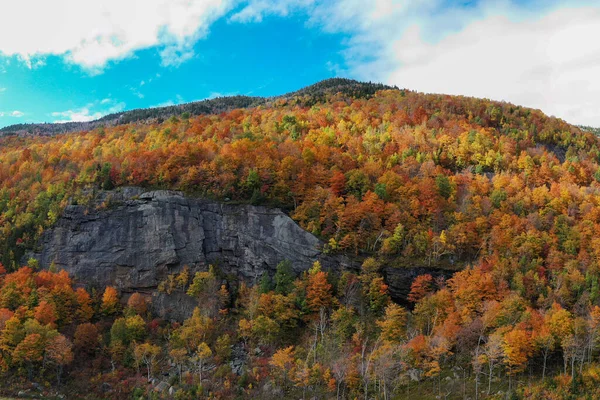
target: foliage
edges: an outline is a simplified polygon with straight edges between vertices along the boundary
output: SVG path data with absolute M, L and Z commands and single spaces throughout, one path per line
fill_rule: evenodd
M 98 389 L 103 381 L 113 387 L 112 399 L 150 395 L 147 378 L 170 375 L 178 398 L 301 398 L 394 398 L 422 394 L 431 387 L 461 399 L 465 392 L 528 398 L 598 398 L 598 333 L 600 325 L 600 154 L 597 136 L 536 111 L 504 103 L 461 97 L 423 94 L 335 79 L 289 96 L 265 100 L 256 108 L 249 99 L 224 100 L 194 109 L 131 113 L 132 120 L 145 119 L 145 123 L 111 125 L 100 129 L 48 137 L 11 136 L 0 138 L 0 335 L 0 368 L 3 380 L 43 379 L 70 386 L 79 395 L 107 396 Z M 142 294 L 132 294 L 124 311 L 116 288 L 92 290 L 80 287 L 56 264 L 48 271 L 39 271 L 35 260 L 20 268 L 21 260 L 68 204 L 103 207 L 91 201 L 99 190 L 128 185 L 179 189 L 191 194 L 229 201 L 281 206 L 305 229 L 325 239 L 327 253 L 343 252 L 363 260 L 362 270 L 335 274 L 318 264 L 293 267 L 306 272 L 296 277 L 289 262 L 280 263 L 272 279 L 266 272 L 260 288 L 230 281 L 216 269 L 184 268 L 158 285 L 163 294 L 186 294 L 200 305 L 181 324 L 153 319 Z M 402 265 L 456 270 L 447 281 L 425 274 L 405 284 L 411 311 L 390 301 L 389 270 Z

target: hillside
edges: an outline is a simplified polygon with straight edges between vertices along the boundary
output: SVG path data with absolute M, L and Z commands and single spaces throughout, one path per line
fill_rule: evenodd
M 600 128 L 598 128 L 587 126 L 579 126 L 580 129 L 587 132 L 590 132 L 598 136 L 600 136 Z
M 48 360 L 68 371 L 72 393 L 93 393 L 98 398 L 137 398 L 159 389 L 142 378 L 164 377 L 181 398 L 323 398 L 462 397 L 573 398 L 598 395 L 598 330 L 600 326 L 600 139 L 590 132 L 534 110 L 507 103 L 466 97 L 426 94 L 345 80 L 329 80 L 288 95 L 265 99 L 239 97 L 108 116 L 88 131 L 50 135 L 10 135 L 0 138 L 0 255 L 8 273 L 0 272 L 0 366 L 4 365 L 5 379 L 14 384 Z M 114 236 L 78 228 L 65 207 L 99 226 L 99 219 L 133 210 L 140 214 L 122 231 L 166 224 L 146 222 L 153 215 L 142 197 L 119 205 L 106 196 L 112 190 L 129 186 L 182 191 L 188 198 L 210 199 L 216 209 L 243 204 L 281 208 L 322 246 L 318 251 L 328 257 L 349 257 L 363 266 L 359 269 L 338 269 L 318 263 L 302 266 L 283 261 L 246 281 L 234 277 L 235 258 L 248 257 L 259 245 L 250 244 L 229 250 L 227 264 L 188 268 L 165 257 L 164 266 L 171 273 L 149 294 L 122 293 L 123 308 L 114 289 L 94 286 L 93 279 L 80 279 L 81 287 L 57 267 L 68 263 L 44 257 L 52 272 L 35 270 L 41 261 L 32 259 L 21 269 L 26 254 L 39 254 L 44 233 L 59 221 L 82 243 L 94 234 L 116 249 L 119 240 L 135 242 L 135 235 Z M 390 300 L 390 269 L 436 268 L 448 272 L 449 279 L 424 274 L 414 280 L 403 307 Z M 156 318 L 148 311 L 164 295 L 201 306 L 181 324 Z M 55 354 L 59 336 L 74 343 L 75 360 L 62 362 Z M 82 250 L 55 231 L 53 241 L 80 258 Z M 117 259 L 114 275 L 115 286 L 129 274 Z M 60 373 L 43 370 L 40 375 L 60 379 Z M 148 277 L 147 265 L 139 268 L 140 281 Z M 52 127 L 41 128 L 31 133 L 52 133 Z M 176 240 L 163 247 L 182 248 Z
M 218 114 L 236 109 L 255 107 L 261 105 L 265 105 L 276 99 L 286 99 L 296 97 L 309 97 L 312 102 L 324 101 L 328 94 L 340 92 L 355 98 L 367 97 L 373 95 L 377 90 L 390 89 L 387 85 L 357 82 L 353 80 L 340 78 L 332 78 L 307 87 L 295 92 L 286 94 L 272 98 L 241 96 L 222 97 L 177 105 L 144 109 L 139 109 L 109 114 L 97 120 L 87 122 L 43 123 L 18 124 L 0 128 L 0 135 L 49 135 L 90 130 L 98 128 L 140 122 L 149 122 L 160 123 L 173 116 L 185 115 L 194 116 L 212 114 Z

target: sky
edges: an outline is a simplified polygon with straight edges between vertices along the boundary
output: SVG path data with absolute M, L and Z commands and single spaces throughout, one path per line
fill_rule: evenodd
M 0 16 L 0 127 L 18 123 L 82 121 L 92 120 L 112 112 L 180 103 L 235 94 L 262 96 L 278 95 L 336 76 L 384 83 L 422 92 L 464 95 L 501 100 L 538 109 L 574 124 L 600 126 L 600 0 L 403 0 L 18 0 L 0 0 L 3 10 Z

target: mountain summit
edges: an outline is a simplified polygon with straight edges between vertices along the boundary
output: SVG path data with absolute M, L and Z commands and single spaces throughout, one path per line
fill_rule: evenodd
M 339 93 L 356 98 L 371 96 L 379 90 L 392 88 L 384 84 L 368 83 L 342 78 L 331 78 L 306 87 L 294 92 L 272 97 L 256 97 L 240 95 L 221 97 L 177 105 L 144 109 L 138 109 L 109 114 L 97 120 L 82 122 L 46 123 L 15 124 L 0 129 L 0 135 L 48 135 L 89 130 L 104 126 L 112 126 L 144 121 L 153 121 L 160 122 L 173 116 L 178 116 L 182 114 L 193 116 L 211 114 L 217 114 L 235 109 L 248 108 L 264 105 L 278 99 L 288 99 L 294 97 L 308 97 L 314 102 L 324 101 L 325 97 L 332 94 Z

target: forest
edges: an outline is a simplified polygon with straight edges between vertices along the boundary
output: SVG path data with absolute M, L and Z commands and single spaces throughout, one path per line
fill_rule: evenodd
M 170 115 L 169 119 L 129 123 L 52 136 L 7 136 L 0 138 L 0 363 L 4 391 L 22 387 L 24 378 L 49 396 L 66 393 L 75 398 L 286 398 L 389 399 L 398 398 L 583 399 L 600 397 L 600 272 L 600 140 L 592 133 L 535 110 L 500 102 L 465 97 L 427 94 L 389 88 L 362 91 L 355 86 L 345 91 L 300 92 L 255 106 L 195 116 L 188 113 Z M 325 253 L 345 253 L 361 260 L 361 272 L 331 273 L 316 263 L 298 277 L 283 260 L 271 280 L 267 275 L 254 285 L 232 285 L 216 266 L 196 274 L 185 269 L 164 281 L 158 289 L 168 293 L 178 291 L 197 299 L 202 306 L 181 323 L 156 319 L 149 313 L 152 297 L 139 293 L 131 295 L 73 280 L 64 271 L 39 269 L 36 260 L 25 257 L 68 204 L 89 204 L 95 192 L 128 185 L 181 190 L 190 196 L 277 207 L 286 211 L 301 227 L 323 239 Z M 380 267 L 434 266 L 455 272 L 448 280 L 421 274 L 412 283 L 410 294 L 403 304 L 392 303 Z
M 255 107 L 259 105 L 266 105 L 277 99 L 284 99 L 302 96 L 313 104 L 320 101 L 326 101 L 327 94 L 336 93 L 343 93 L 348 96 L 357 97 L 366 97 L 374 95 L 378 90 L 391 89 L 391 86 L 375 83 L 365 83 L 343 78 L 331 78 L 294 92 L 270 98 L 246 96 L 242 95 L 212 98 L 189 103 L 160 107 L 132 110 L 108 114 L 96 120 L 84 122 L 42 123 L 18 124 L 0 128 L 0 136 L 7 135 L 35 136 L 44 135 L 50 136 L 63 133 L 75 132 L 131 123 L 159 123 L 173 116 L 185 115 L 192 116 L 211 114 L 218 114 L 235 109 Z

